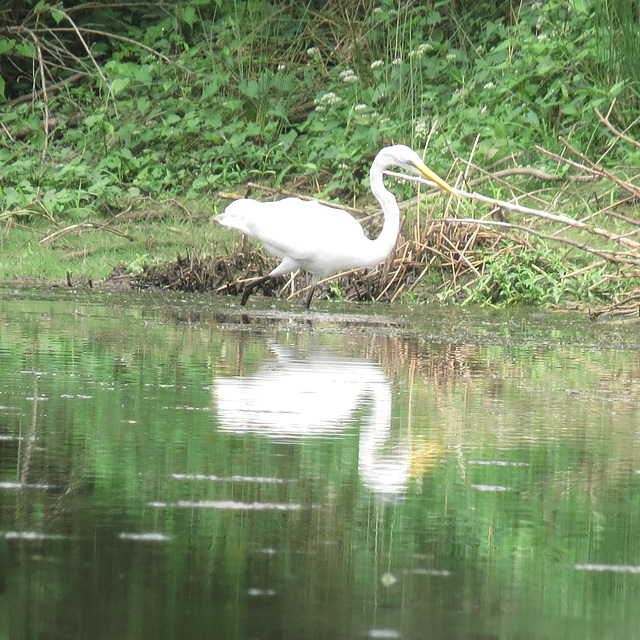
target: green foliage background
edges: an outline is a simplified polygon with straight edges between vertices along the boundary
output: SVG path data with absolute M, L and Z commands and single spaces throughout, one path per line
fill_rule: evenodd
M 131 273 L 190 251 L 226 255 L 229 240 L 206 222 L 221 204 L 220 193 L 242 193 L 248 180 L 364 205 L 368 196 L 367 169 L 376 151 L 385 144 L 403 142 L 424 153 L 434 170 L 444 176 L 460 158 L 473 158 L 474 164 L 488 170 L 513 164 L 541 168 L 560 176 L 570 168 L 537 152 L 535 145 L 564 154 L 561 136 L 583 154 L 627 178 L 640 163 L 640 147 L 619 143 L 599 121 L 596 108 L 630 138 L 639 141 L 640 6 L 623 0 L 551 0 L 544 2 L 441 0 L 399 3 L 393 0 L 365 0 L 346 6 L 334 0 L 274 3 L 257 0 L 196 0 L 154 3 L 6 0 L 0 4 L 0 221 L 7 222 L 0 243 L 0 278 L 39 276 L 59 278 L 72 271 L 86 279 L 103 279 L 122 261 Z M 537 303 L 556 304 L 565 296 L 578 300 L 611 299 L 617 289 L 628 287 L 635 278 L 613 278 L 606 267 L 591 270 L 575 285 L 566 277 L 588 265 L 583 256 L 565 255 L 543 244 L 528 256 L 511 250 L 486 261 L 477 281 L 437 290 L 440 299 L 494 304 Z M 141 214 L 123 243 L 81 233 L 113 221 L 142 203 L 175 197 L 173 212 L 151 203 L 156 222 Z M 567 191 L 568 214 L 580 218 L 601 208 L 600 200 L 616 201 L 615 186 L 609 190 Z M 41 248 L 40 241 L 54 229 L 78 224 L 77 243 L 55 244 L 70 253 Z M 400 199 L 415 194 L 413 185 L 394 185 Z
M 177 195 L 197 197 L 252 178 L 281 183 L 314 175 L 325 195 L 359 194 L 368 158 L 383 144 L 400 140 L 420 149 L 430 137 L 430 163 L 446 173 L 450 153 L 465 154 L 480 136 L 475 158 L 479 165 L 530 149 L 535 142 L 554 148 L 558 133 L 571 138 L 585 154 L 605 149 L 607 137 L 595 124 L 594 106 L 606 111 L 614 98 L 619 119 L 628 123 L 637 105 L 637 31 L 617 26 L 639 24 L 639 11 L 622 2 L 592 3 L 585 0 L 514 3 L 364 1 L 349 9 L 336 2 L 281 3 L 196 0 L 178 3 L 59 3 L 9 1 L 0 13 L 1 84 L 0 205 L 3 211 L 33 207 L 36 201 L 54 217 L 84 216 L 87 209 L 109 209 L 117 199 L 143 195 Z M 627 58 L 619 48 L 622 36 L 629 40 Z M 48 88 L 48 100 L 43 100 L 42 85 Z

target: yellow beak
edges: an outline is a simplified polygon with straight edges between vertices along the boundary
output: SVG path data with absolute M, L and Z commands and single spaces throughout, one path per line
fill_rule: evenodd
M 458 195 L 455 190 L 451 187 L 443 180 L 424 164 L 419 164 L 421 165 L 416 165 L 417 169 L 421 172 L 424 177 L 433 182 L 442 189 L 453 195 Z

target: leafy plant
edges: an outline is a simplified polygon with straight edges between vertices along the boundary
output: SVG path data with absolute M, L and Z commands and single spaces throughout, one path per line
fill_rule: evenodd
M 508 244 L 501 250 L 486 257 L 481 272 L 458 291 L 447 290 L 440 294 L 440 301 L 447 302 L 453 297 L 464 304 L 479 304 L 500 307 L 515 305 L 548 306 L 571 301 L 589 304 L 597 304 L 611 299 L 614 294 L 623 290 L 625 285 L 609 273 L 605 267 L 576 269 L 576 264 L 565 257 L 561 258 L 558 253 L 542 243 L 527 251 L 521 246 Z
M 637 78 L 633 69 L 613 52 L 614 27 L 607 29 L 605 14 L 614 26 L 625 22 L 625 60 L 636 60 L 638 15 L 621 1 L 599 4 L 582 0 L 519 4 L 460 1 L 398 4 L 392 0 L 359 3 L 350 12 L 337 2 L 272 4 L 262 0 L 193 0 L 165 5 L 35 1 L 10 2 L 0 16 L 0 213 L 42 216 L 61 222 L 97 215 L 112 217 L 140 196 L 206 199 L 252 180 L 353 201 L 368 193 L 368 164 L 379 146 L 402 141 L 418 149 L 428 147 L 429 165 L 445 175 L 453 157 L 470 157 L 483 166 L 517 155 L 522 163 L 529 162 L 534 143 L 556 149 L 558 134 L 570 138 L 583 153 L 605 153 L 609 163 L 628 159 L 625 151 L 613 147 L 593 108 L 609 110 L 632 136 Z M 511 256 L 511 264 L 491 265 L 507 284 L 516 270 L 515 279 L 530 284 L 522 290 L 508 284 L 505 299 L 556 299 L 532 264 L 545 270 L 549 266 Z M 414 194 L 414 186 L 397 186 L 398 196 Z M 486 299 L 492 299 L 493 284 L 487 281 Z
M 520 247 L 507 246 L 504 250 L 487 257 L 482 272 L 473 283 L 465 287 L 467 295 L 464 302 L 486 304 L 499 307 L 515 304 L 541 305 L 558 302 L 563 292 L 563 286 L 560 279 L 565 272 L 565 268 L 552 251 L 539 249 L 535 252 L 526 251 Z
M 23 180 L 24 205 L 44 189 L 74 190 L 76 199 L 88 204 L 135 194 L 184 194 L 192 197 L 252 178 L 270 180 L 277 185 L 311 171 L 320 173 L 318 185 L 326 196 L 358 194 L 366 180 L 366 165 L 379 146 L 394 140 L 420 147 L 430 140 L 433 167 L 444 172 L 450 161 L 437 155 L 438 148 L 446 152 L 449 139 L 458 154 L 468 153 L 479 135 L 475 161 L 491 161 L 531 147 L 534 142 L 552 142 L 560 131 L 584 137 L 583 152 L 596 142 L 583 121 L 625 89 L 624 83 L 597 87 L 590 80 L 589 66 L 595 63 L 596 33 L 591 14 L 577 1 L 570 12 L 557 0 L 514 12 L 485 3 L 456 14 L 451 3 L 398 7 L 390 1 L 367 5 L 346 17 L 330 2 L 319 17 L 292 3 L 279 6 L 275 14 L 269 4 L 257 1 L 244 5 L 193 0 L 176 7 L 171 15 L 147 4 L 125 9 L 78 4 L 66 6 L 32 1 L 5 14 L 0 29 L 0 55 L 11 63 L 3 66 L 4 124 L 11 137 L 0 150 L 0 160 L 6 165 L 1 185 L 11 187 Z M 34 87 L 50 89 L 53 79 L 63 83 L 64 91 L 34 94 L 30 102 L 20 98 Z M 431 124 L 436 117 L 441 126 L 430 136 Z M 52 215 L 68 210 L 61 206 Z

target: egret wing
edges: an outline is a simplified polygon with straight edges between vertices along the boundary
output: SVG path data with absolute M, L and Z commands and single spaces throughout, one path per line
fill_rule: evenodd
M 347 212 L 312 201 L 304 201 L 297 198 L 287 198 L 276 202 L 260 203 L 246 220 L 246 226 L 250 234 L 261 241 L 269 251 L 280 257 L 288 256 L 301 263 L 313 260 L 324 251 L 329 251 L 334 243 L 356 242 L 365 237 L 360 224 Z

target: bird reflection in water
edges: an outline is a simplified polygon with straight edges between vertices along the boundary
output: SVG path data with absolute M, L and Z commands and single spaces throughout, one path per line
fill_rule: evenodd
M 301 354 L 288 347 L 273 345 L 275 360 L 264 363 L 256 373 L 250 376 L 215 379 L 213 389 L 220 430 L 240 434 L 252 433 L 283 442 L 301 442 L 309 439 L 345 435 L 360 423 L 359 438 L 358 471 L 362 484 L 377 494 L 397 497 L 405 492 L 415 466 L 410 439 L 392 433 L 392 387 L 381 366 L 368 361 L 339 355 L 328 350 L 312 350 Z M 366 406 L 371 410 L 363 412 L 357 410 Z

